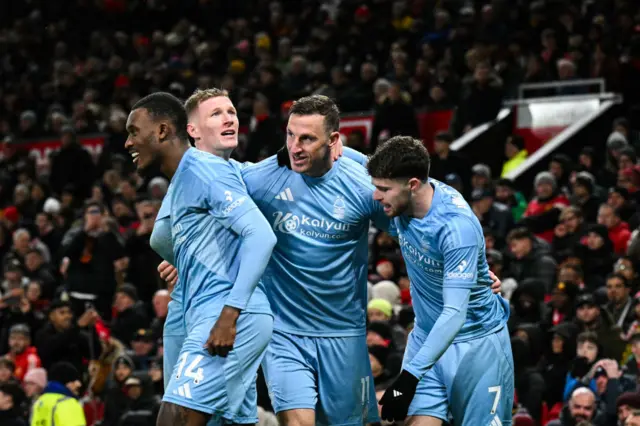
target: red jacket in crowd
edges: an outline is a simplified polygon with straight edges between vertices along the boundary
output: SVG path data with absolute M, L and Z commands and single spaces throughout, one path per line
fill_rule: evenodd
M 551 211 L 554 207 L 558 207 L 562 208 L 570 205 L 569 200 L 564 195 L 560 194 L 544 201 L 539 200 L 537 197 L 530 201 L 524 213 L 523 217 L 535 217 L 537 216 L 541 217 Z M 534 234 L 538 237 L 550 243 L 552 242 L 554 235 L 554 229 L 556 220 L 552 220 L 547 224 L 550 226 L 544 226 L 541 220 L 540 226 L 535 226 L 543 229 L 534 231 Z
M 16 367 L 15 372 L 15 376 L 18 380 L 23 381 L 24 377 L 29 370 L 33 368 L 41 368 L 41 361 L 37 353 L 36 347 L 31 346 L 21 353 L 15 356 L 8 355 L 14 362 Z
M 629 225 L 625 222 L 621 222 L 614 227 L 608 229 L 608 235 L 613 244 L 615 253 L 618 255 L 623 255 L 626 253 L 629 240 L 631 236 L 631 232 L 629 229 Z

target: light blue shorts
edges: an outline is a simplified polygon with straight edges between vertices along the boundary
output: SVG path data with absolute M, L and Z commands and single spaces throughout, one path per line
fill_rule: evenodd
M 183 337 L 178 332 L 177 321 L 168 315 L 165 325 L 165 339 L 164 369 L 171 372 L 164 378 L 169 380 L 162 400 L 168 402 L 212 415 L 208 426 L 233 423 L 238 424 L 255 424 L 258 420 L 256 383 L 257 371 L 264 356 L 272 334 L 273 320 L 272 315 L 244 313 L 238 318 L 236 338 L 233 349 L 225 358 L 210 355 L 204 347 L 210 332 L 218 317 L 204 317 L 193 322 L 187 335 Z M 183 341 L 180 350 L 176 352 L 176 345 Z
M 431 416 L 447 421 L 450 414 L 456 426 L 511 425 L 514 391 L 514 383 L 513 362 L 509 334 L 506 326 L 497 332 L 481 338 L 452 344 L 434 366 L 421 380 L 408 412 L 410 416 Z M 427 335 L 424 331 L 416 328 L 410 333 L 403 363 L 408 364 L 420 349 Z
M 365 336 L 345 337 L 312 337 L 295 335 L 274 331 L 273 337 L 262 365 L 273 406 L 276 413 L 294 409 L 315 409 L 317 425 L 360 425 L 379 421 L 377 404 Z

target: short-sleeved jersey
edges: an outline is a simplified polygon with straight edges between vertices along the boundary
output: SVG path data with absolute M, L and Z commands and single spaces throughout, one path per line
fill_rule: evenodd
M 199 307 L 197 315 L 209 313 L 216 316 L 223 307 L 237 276 L 240 263 L 239 250 L 242 238 L 232 229 L 235 222 L 256 207 L 249 196 L 243 183 L 238 168 L 221 158 L 192 148 L 185 153 L 171 182 L 170 205 L 171 230 L 175 265 L 178 270 L 182 302 L 188 321 L 192 310 Z M 245 311 L 256 313 L 271 313 L 263 285 L 259 283 L 255 290 Z
M 364 166 L 344 157 L 337 161 L 325 175 L 316 178 L 296 173 L 285 167 L 279 167 L 275 156 L 241 170 L 249 193 L 272 227 L 278 240 L 263 278 L 275 317 L 274 328 L 280 331 L 299 335 L 333 337 L 361 335 L 365 333 L 366 317 L 368 253 L 367 236 L 370 220 L 383 229 L 389 226 L 381 206 L 372 199 L 374 189 Z
M 416 327 L 429 333 L 443 309 L 443 286 L 469 288 L 471 291 L 465 324 L 456 337 L 454 343 L 483 336 L 495 331 L 505 324 L 509 316 L 509 305 L 502 297 L 493 294 L 490 288 L 492 282 L 486 260 L 484 240 L 481 225 L 465 200 L 456 190 L 438 181 L 430 179 L 434 194 L 430 210 L 424 218 L 410 218 L 404 215 L 393 218 L 390 233 L 398 238 L 411 284 L 411 295 L 416 318 Z

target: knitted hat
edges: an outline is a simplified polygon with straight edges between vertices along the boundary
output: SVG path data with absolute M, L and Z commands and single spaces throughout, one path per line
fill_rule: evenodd
M 388 317 L 391 317 L 393 314 L 393 308 L 390 302 L 384 299 L 372 299 L 369 303 L 366 310 L 372 309 L 376 309 L 380 311 Z
M 52 366 L 49 372 L 49 381 L 53 381 L 65 384 L 79 380 L 81 380 L 80 374 L 74 365 L 68 362 L 58 362 Z
M 30 337 L 31 335 L 29 327 L 25 324 L 14 324 L 10 329 L 9 333 L 10 335 L 15 334 L 21 334 L 25 336 Z
M 117 369 L 119 365 L 123 364 L 132 370 L 134 370 L 134 364 L 130 357 L 129 357 L 125 355 L 119 355 L 115 360 L 113 364 L 113 370 Z
M 628 142 L 626 138 L 622 133 L 615 131 L 610 134 L 607 140 L 607 149 L 612 151 L 616 151 L 621 149 L 627 146 Z
M 41 388 L 45 387 L 47 383 L 47 371 L 43 368 L 31 368 L 26 374 L 24 378 L 24 383 L 31 383 L 35 384 Z
M 556 181 L 555 177 L 551 173 L 547 171 L 544 171 L 537 174 L 534 181 L 534 187 L 536 187 L 541 184 L 545 184 L 543 183 L 550 184 L 554 189 L 556 186 Z
M 392 281 L 387 280 L 383 280 L 374 285 L 372 291 L 372 299 L 383 299 L 394 305 L 400 303 L 400 290 L 398 286 Z
M 489 167 L 487 165 L 478 163 L 472 167 L 472 174 L 482 176 L 490 180 L 491 178 L 491 171 Z
M 373 332 L 379 335 L 382 339 L 390 342 L 392 337 L 392 333 L 391 328 L 387 322 L 381 321 L 375 321 L 370 323 L 367 327 L 369 331 Z
M 616 408 L 618 408 L 622 405 L 626 405 L 633 409 L 640 409 L 640 393 L 636 392 L 624 392 L 617 398 L 616 403 Z
M 138 300 L 137 289 L 131 284 L 123 284 L 123 285 L 119 287 L 116 291 L 116 293 L 122 293 L 128 296 L 133 300 L 136 301 Z

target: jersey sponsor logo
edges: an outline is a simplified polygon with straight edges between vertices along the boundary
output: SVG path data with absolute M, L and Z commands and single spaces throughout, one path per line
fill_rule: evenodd
M 246 201 L 247 197 L 243 196 L 235 201 L 223 210 L 223 214 L 226 215 L 230 214 L 233 210 L 242 205 Z
M 457 271 L 453 271 L 447 272 L 446 277 L 450 279 L 472 279 L 473 277 L 473 273 L 469 272 L 464 272 L 465 269 L 468 264 L 467 260 L 462 260 L 458 266 L 456 268 Z
M 276 195 L 275 199 L 278 200 L 293 202 L 294 198 L 290 189 L 291 188 L 287 188 L 281 192 L 277 195 Z
M 416 265 L 426 272 L 437 274 L 443 274 L 443 263 L 433 259 L 410 243 L 407 238 L 399 234 L 399 240 L 403 256 L 412 263 Z
M 272 226 L 275 232 L 290 234 L 300 233 L 300 234 L 315 238 L 328 239 L 342 239 L 346 238 L 351 226 L 350 224 L 329 220 L 312 218 L 303 214 L 301 217 L 289 212 L 286 213 L 278 211 L 273 214 L 275 218 Z

